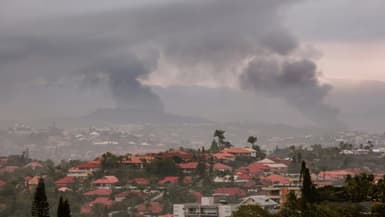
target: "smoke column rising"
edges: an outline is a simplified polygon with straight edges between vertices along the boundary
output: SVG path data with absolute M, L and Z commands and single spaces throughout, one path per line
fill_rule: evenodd
M 156 111 L 163 111 L 162 103 L 146 84 L 162 79 L 185 85 L 192 85 L 210 82 L 225 86 L 235 80 L 240 88 L 260 92 L 269 96 L 283 99 L 316 123 L 324 125 L 336 125 L 337 111 L 323 102 L 331 87 L 320 83 L 315 64 L 311 59 L 297 55 L 297 51 L 301 49 L 301 42 L 282 23 L 284 9 L 301 0 L 214 0 L 176 1 L 164 3 L 154 2 L 138 7 L 121 6 L 113 9 L 89 11 L 56 15 L 51 12 L 59 9 L 59 1 L 51 1 L 44 7 L 52 11 L 45 16 L 29 17 L 23 18 L 22 12 L 6 13 L 5 22 L 0 22 L 0 31 L 7 33 L 0 36 L 0 86 L 0 92 L 10 90 L 3 82 L 10 86 L 19 86 L 18 90 L 23 90 L 23 85 L 40 80 L 53 84 L 58 80 L 70 77 L 82 77 L 80 84 L 102 83 L 108 85 L 118 108 L 150 109 Z M 29 3 L 28 13 L 32 13 L 35 7 Z M 6 9 L 10 1 L 2 0 L 2 4 Z M 94 5 L 102 2 L 96 0 Z

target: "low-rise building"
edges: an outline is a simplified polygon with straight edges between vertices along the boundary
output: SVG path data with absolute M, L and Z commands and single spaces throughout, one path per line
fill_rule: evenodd
M 202 203 L 196 203 L 178 204 L 174 204 L 173 209 L 173 216 L 176 217 L 229 217 L 233 215 L 231 214 L 235 211 L 236 205 L 226 204 L 219 204 L 214 202 L 214 198 L 212 197 L 202 197 L 201 202 Z
M 253 195 L 255 196 L 251 196 L 244 198 L 240 204 L 240 206 L 249 205 L 257 205 L 270 212 L 276 212 L 279 207 L 279 203 L 273 200 L 269 197 L 265 195 Z
M 117 177 L 113 176 L 105 176 L 103 177 L 92 182 L 92 183 L 96 188 L 103 189 L 112 189 L 113 186 L 119 182 L 119 179 Z

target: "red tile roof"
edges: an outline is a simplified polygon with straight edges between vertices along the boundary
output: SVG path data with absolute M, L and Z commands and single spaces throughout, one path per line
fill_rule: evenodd
M 271 175 L 263 177 L 264 176 L 260 177 L 261 182 L 262 181 L 265 181 L 270 183 L 273 184 L 288 184 L 290 183 L 289 179 L 283 176 L 275 174 L 271 174 Z
M 358 169 L 347 169 L 345 170 L 337 170 L 327 171 L 323 171 L 318 174 L 318 177 L 323 178 L 327 180 L 328 179 L 334 180 L 339 179 L 343 179 L 348 175 L 356 175 L 360 173 L 360 170 Z
M 233 154 L 250 154 L 257 151 L 254 150 L 249 148 L 234 147 L 230 147 L 232 148 L 227 148 L 222 151 Z
M 191 162 L 187 163 L 182 163 L 178 164 L 179 168 L 184 169 L 196 169 L 198 165 L 198 162 Z
M 149 180 L 145 178 L 135 178 L 134 181 L 135 184 L 140 185 L 149 185 L 150 184 L 150 180 Z
M 237 196 L 242 197 L 246 196 L 246 192 L 243 190 L 237 187 L 230 187 L 226 188 L 217 188 L 214 192 L 214 194 L 217 194 L 229 196 Z
M 228 153 L 224 152 L 220 152 L 218 153 L 217 153 L 213 155 L 215 157 L 213 158 L 220 159 L 231 159 L 235 158 L 235 155 Z
M 144 194 L 142 192 L 126 191 L 125 192 L 121 192 L 121 193 L 115 195 L 115 198 L 125 198 L 130 195 L 136 195 L 142 197 Z
M 97 198 L 93 201 L 91 201 L 91 203 L 92 205 L 97 204 L 101 204 L 106 206 L 110 206 L 115 202 L 106 197 L 99 197 Z
M 103 205 L 107 207 L 111 206 L 114 202 L 108 198 L 104 197 L 99 197 L 94 200 L 88 203 L 84 204 L 81 208 L 80 214 L 90 214 L 92 212 L 92 208 L 95 204 L 99 204 Z
M 75 177 L 71 176 L 68 176 L 64 177 L 55 181 L 55 184 L 58 185 L 62 185 L 73 184 L 75 181 Z
M 92 182 L 94 185 L 99 184 L 114 184 L 119 182 L 119 179 L 117 177 L 113 176 L 105 176 Z
M 256 186 L 256 185 L 255 181 L 249 181 L 243 185 L 245 188 L 251 188 Z
M 40 168 L 44 166 L 40 163 L 38 162 L 32 162 L 27 164 L 23 167 L 30 167 L 34 169 L 39 167 Z
M 282 159 L 277 157 L 276 157 L 269 158 L 275 162 L 287 165 L 288 167 L 290 165 L 291 161 L 290 160 Z
M 163 210 L 163 209 L 162 205 L 158 202 L 152 202 L 149 204 L 140 204 L 136 206 L 136 209 L 140 212 L 144 212 L 142 213 L 148 212 L 154 214 L 158 214 L 162 212 Z
M 83 193 L 84 196 L 108 196 L 112 194 L 112 190 L 108 189 L 98 189 L 94 190 Z
M 169 176 L 165 177 L 157 183 L 159 183 L 161 185 L 169 183 L 174 183 L 178 182 L 179 178 L 180 177 L 174 176 Z
M 82 169 L 96 169 L 101 168 L 101 162 L 99 161 L 91 161 L 81 164 L 78 165 L 73 168 Z
M 250 174 L 246 173 L 241 173 L 236 176 L 238 176 L 238 180 L 248 180 L 252 179 L 252 176 Z
M 265 171 L 270 169 L 269 167 L 261 163 L 259 163 L 255 162 L 257 163 L 252 163 L 247 166 L 248 171 L 253 174 L 254 174 L 254 175 Z
M 33 176 L 35 177 L 31 177 L 27 179 L 27 184 L 30 185 L 38 185 L 40 177 L 38 176 Z
M 19 168 L 18 166 L 6 166 L 2 168 L 0 168 L 0 174 L 3 173 L 11 173 L 15 171 L 15 170 Z
M 232 167 L 229 166 L 221 163 L 216 163 L 213 165 L 213 169 L 218 170 L 232 170 Z

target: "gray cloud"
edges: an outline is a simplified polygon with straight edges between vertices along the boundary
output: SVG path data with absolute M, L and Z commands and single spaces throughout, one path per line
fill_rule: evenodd
M 300 44 L 290 31 L 282 25 L 282 12 L 298 0 L 241 0 L 237 1 L 227 0 L 198 0 L 189 2 L 183 1 L 176 1 L 164 3 L 155 3 L 139 7 L 123 7 L 118 9 L 92 10 L 81 13 L 77 10 L 69 16 L 51 14 L 18 22 L 19 17 L 8 13 L 7 21 L 0 24 L 0 31 L 5 32 L 0 37 L 0 82 L 20 86 L 41 79 L 50 84 L 67 77 L 80 77 L 80 85 L 99 83 L 107 84 L 118 107 L 142 109 L 150 107 L 159 111 L 164 108 L 160 100 L 149 87 L 139 82 L 158 69 L 161 61 L 177 68 L 179 73 L 173 77 L 186 78 L 192 83 L 196 82 L 193 77 L 201 79 L 196 68 L 200 68 L 207 77 L 212 77 L 220 83 L 220 77 L 228 77 L 232 79 L 240 79 L 241 87 L 258 91 L 283 99 L 314 120 L 334 120 L 336 115 L 334 110 L 323 103 L 323 99 L 329 91 L 329 87 L 319 83 L 314 63 L 309 60 L 296 61 L 296 53 Z M 254 59 L 245 70 L 234 71 L 248 59 Z M 161 73 L 168 76 L 166 67 Z M 55 7 L 52 2 L 49 7 Z M 7 6 L 6 0 L 2 5 Z
M 383 40 L 385 37 L 385 28 L 381 28 L 382 22 L 385 18 L 384 7 L 385 9 L 385 1 L 381 0 L 360 1 L 344 0 L 324 0 L 320 1 L 312 0 L 307 0 L 302 4 L 298 4 L 288 10 L 287 9 L 286 23 L 290 26 L 292 30 L 305 39 L 309 41 L 339 41 L 344 42 L 351 41 L 364 41 Z

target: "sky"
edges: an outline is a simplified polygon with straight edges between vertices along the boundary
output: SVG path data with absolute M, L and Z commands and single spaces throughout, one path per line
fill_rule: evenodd
M 382 116 L 385 106 L 379 103 L 384 96 L 385 76 L 385 29 L 380 26 L 385 17 L 385 2 L 381 0 L 360 1 L 350 0 L 268 0 L 196 0 L 192 1 L 166 0 L 103 1 L 99 0 L 69 1 L 49 0 L 0 0 L 0 94 L 1 106 L 0 119 L 23 119 L 83 115 L 99 108 L 114 108 L 132 110 L 147 110 L 160 113 L 168 112 L 220 120 L 225 116 L 230 121 L 246 119 L 252 115 L 256 121 L 284 122 L 295 125 L 310 123 L 326 127 L 344 126 L 370 128 L 385 128 L 375 116 Z M 363 90 L 360 96 L 376 107 L 361 108 L 360 98 L 355 97 L 359 90 Z M 215 105 L 207 105 L 211 100 L 227 108 L 217 114 Z M 190 95 L 197 96 L 184 104 L 190 108 L 177 104 Z M 234 105 L 249 102 L 248 110 Z M 350 110 L 344 107 L 344 98 L 350 104 Z M 203 92 L 195 91 L 196 87 L 201 87 Z M 203 103 L 208 106 L 206 110 L 202 110 Z M 362 125 L 362 119 L 368 120 Z

